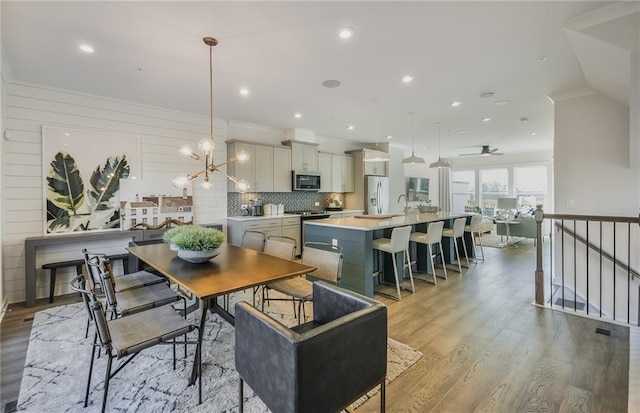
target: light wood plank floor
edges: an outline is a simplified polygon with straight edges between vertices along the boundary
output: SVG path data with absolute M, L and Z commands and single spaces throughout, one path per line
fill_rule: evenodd
M 387 387 L 387 412 L 626 412 L 628 393 L 629 333 L 627 328 L 533 306 L 533 272 L 535 265 L 535 250 L 531 241 L 526 239 L 516 248 L 499 249 L 485 248 L 486 261 L 471 265 L 461 278 L 456 271 L 449 271 L 449 280 L 438 279 L 438 286 L 416 281 L 416 294 L 405 293 L 401 302 L 375 296 L 389 305 L 389 335 L 423 352 L 425 357 Z M 35 309 L 27 309 L 20 305 L 13 306 L 2 322 L 0 361 L 2 367 L 1 406 L 17 399 L 31 323 L 24 320 L 49 304 L 39 302 Z M 357 410 L 358 413 L 377 412 L 378 400 L 377 396 Z M 55 305 L 78 301 L 75 296 L 57 297 Z M 594 333 L 598 327 L 611 330 L 611 337 Z

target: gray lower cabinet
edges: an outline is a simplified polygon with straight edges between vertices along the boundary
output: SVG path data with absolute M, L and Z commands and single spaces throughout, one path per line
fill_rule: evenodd
M 264 233 L 266 237 L 273 236 L 286 236 L 295 239 L 297 244 L 297 254 L 300 253 L 300 216 L 294 216 L 292 217 L 282 217 L 268 218 L 248 219 L 244 220 L 231 218 L 227 219 L 227 241 L 234 245 L 240 246 L 242 241 L 242 237 L 245 231 L 258 231 Z

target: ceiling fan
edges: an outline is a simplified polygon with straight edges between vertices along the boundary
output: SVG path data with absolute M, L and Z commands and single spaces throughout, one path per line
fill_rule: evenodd
M 458 155 L 460 156 L 488 156 L 499 155 L 503 155 L 503 153 L 501 153 L 497 152 L 499 148 L 495 148 L 491 149 L 489 145 L 484 145 L 483 144 L 482 149 L 479 153 L 468 153 Z

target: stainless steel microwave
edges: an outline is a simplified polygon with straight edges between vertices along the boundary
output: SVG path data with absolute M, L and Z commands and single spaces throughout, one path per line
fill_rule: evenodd
M 321 176 L 319 172 L 297 171 L 292 171 L 292 190 L 297 191 L 319 191 L 321 188 Z

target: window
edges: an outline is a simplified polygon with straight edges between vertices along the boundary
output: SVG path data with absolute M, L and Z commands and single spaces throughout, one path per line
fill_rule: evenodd
M 452 190 L 453 194 L 453 199 L 452 212 L 462 213 L 465 212 L 465 207 L 470 206 L 477 206 L 475 192 L 475 171 L 453 171 L 452 176 L 453 182 L 453 186 Z
M 547 168 L 544 166 L 532 166 L 528 167 L 514 167 L 515 194 L 518 201 L 518 205 L 527 205 L 533 207 L 540 204 L 546 206 L 547 186 Z
M 508 196 L 509 175 L 507 168 L 502 168 L 500 169 L 486 169 L 480 170 L 480 178 L 481 190 L 480 197 L 482 204 L 483 215 L 492 217 L 497 206 L 497 198 L 504 198 Z

